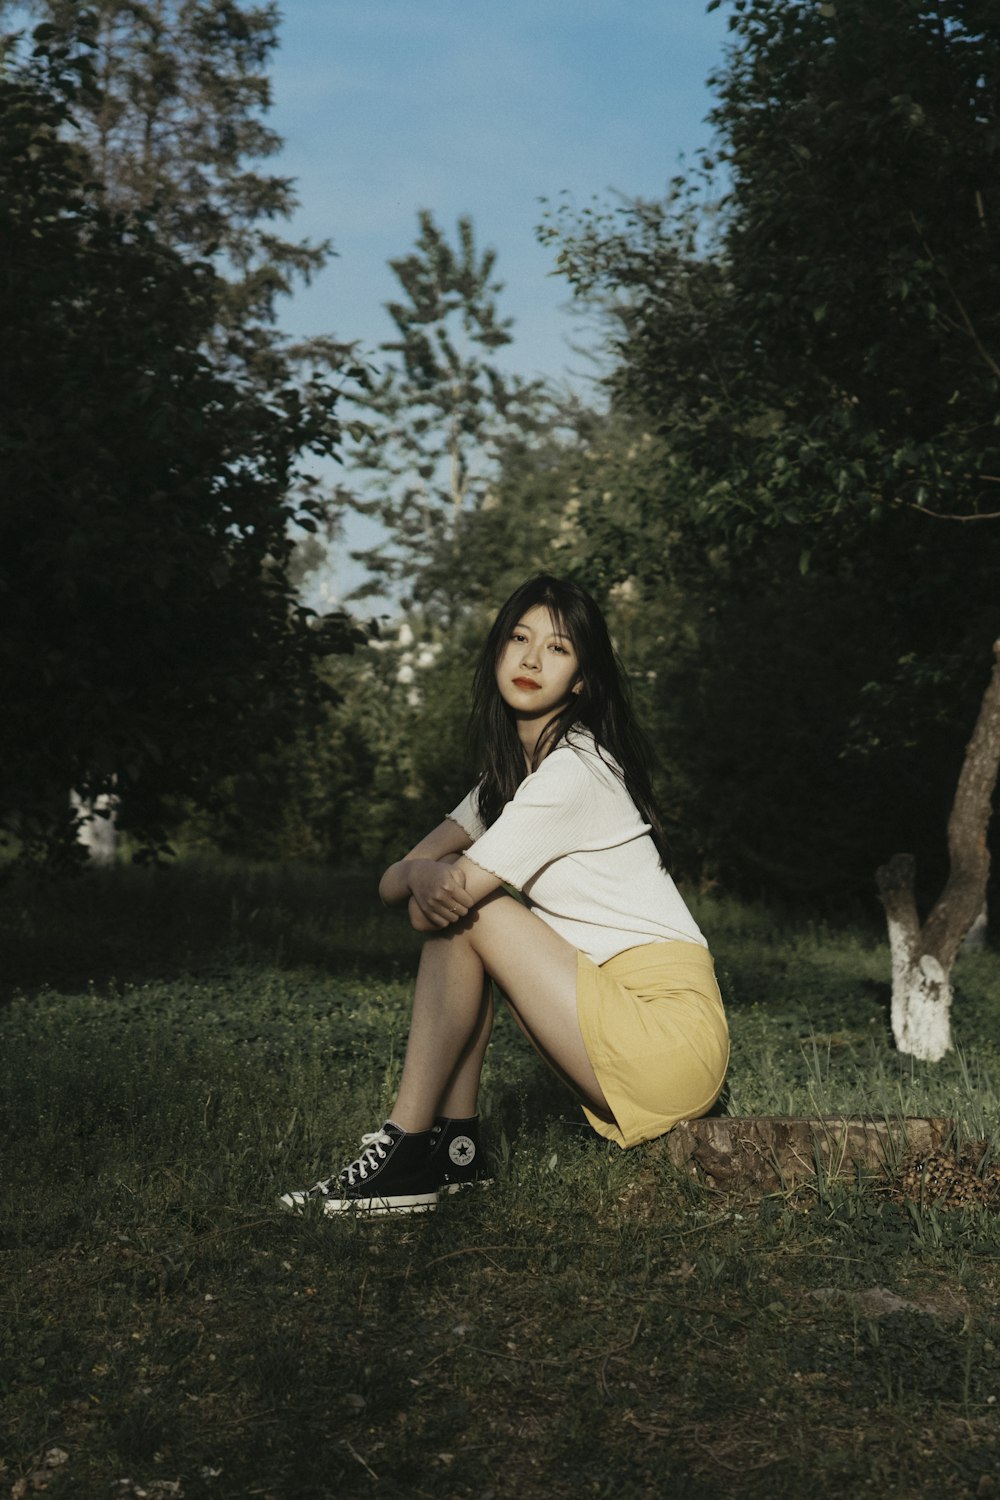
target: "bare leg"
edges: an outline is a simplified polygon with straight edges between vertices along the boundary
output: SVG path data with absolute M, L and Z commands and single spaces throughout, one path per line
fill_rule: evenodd
M 480 1086 L 480 1075 L 483 1071 L 483 1062 L 493 1029 L 493 991 L 488 978 L 484 977 L 479 1015 L 471 1036 L 460 1054 L 444 1092 L 439 1099 L 437 1113 L 452 1119 L 466 1119 L 475 1114 Z M 456 864 L 462 856 L 458 853 L 446 853 L 440 864 Z
M 460 1057 L 438 1106 L 437 1113 L 450 1118 L 467 1118 L 476 1114 L 479 1086 L 483 1063 L 492 1032 L 494 1010 L 491 986 L 488 980 L 484 983 L 479 1020 L 467 1045 Z
M 437 1113 L 452 1118 L 468 1118 L 476 1113 L 481 1072 L 493 1025 L 494 1011 L 490 979 L 483 977 L 480 1013 L 473 1031 L 455 1066 L 444 1093 L 438 1102 Z M 459 853 L 443 856 L 442 863 L 454 864 L 462 857 Z
M 606 1101 L 585 1048 L 576 1009 L 577 950 L 519 903 L 498 892 L 482 901 L 463 923 L 426 937 L 414 992 L 413 1017 L 399 1094 L 390 1117 L 406 1131 L 428 1130 L 444 1101 L 469 1105 L 463 1112 L 473 1114 L 475 1090 L 489 1032 L 484 1022 L 483 987 L 485 974 L 495 978 L 507 996 L 523 1028 L 592 1109 L 610 1117 Z
M 415 985 L 411 1023 L 399 1094 L 390 1115 L 393 1121 L 408 1132 L 429 1130 L 456 1074 L 462 1081 L 465 1100 L 472 1096 L 473 1106 L 467 1113 L 475 1113 L 474 1100 L 478 1087 L 478 1067 L 473 1080 L 468 1063 L 474 1058 L 480 1068 L 485 1051 L 483 1019 L 484 970 L 481 960 L 468 943 L 460 941 L 457 927 L 425 938 Z

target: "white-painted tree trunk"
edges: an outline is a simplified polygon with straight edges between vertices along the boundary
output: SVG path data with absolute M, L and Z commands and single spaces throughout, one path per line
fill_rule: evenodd
M 900 1052 L 924 1061 L 940 1061 L 951 1048 L 951 1018 L 952 989 L 948 973 L 933 956 L 924 953 L 915 959 L 902 951 L 905 944 L 894 940 L 894 922 L 889 920 L 889 932 L 892 955 L 892 983 L 891 1020 L 894 1039 Z
M 877 882 L 887 918 L 892 968 L 891 1018 L 894 1038 L 899 1051 L 921 1060 L 938 1062 L 951 1048 L 951 969 L 969 932 L 984 913 L 990 864 L 987 835 L 1000 762 L 1000 639 L 994 645 L 994 666 L 963 761 L 948 826 L 949 874 L 943 892 L 922 925 L 919 919 L 915 899 L 915 861 L 911 855 L 896 855 L 877 871 Z
M 114 864 L 117 856 L 118 834 L 115 815 L 117 800 L 112 794 L 102 794 L 94 799 L 83 799 L 74 790 L 70 795 L 70 805 L 79 818 L 77 838 L 79 843 L 87 849 L 90 862 L 101 867 Z

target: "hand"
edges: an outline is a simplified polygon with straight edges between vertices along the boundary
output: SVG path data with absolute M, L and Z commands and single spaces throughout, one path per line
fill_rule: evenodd
M 464 874 L 449 862 L 419 859 L 410 862 L 407 875 L 411 895 L 410 910 L 411 924 L 419 930 L 440 930 L 464 919 L 473 904 L 466 890 Z M 414 904 L 425 921 L 415 921 Z
M 437 930 L 435 924 L 424 914 L 415 897 L 410 896 L 407 905 L 408 914 L 411 927 L 417 932 L 433 932 Z

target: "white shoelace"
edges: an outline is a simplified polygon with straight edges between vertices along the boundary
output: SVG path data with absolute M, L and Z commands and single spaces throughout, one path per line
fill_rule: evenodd
M 367 1148 L 357 1159 L 342 1171 L 341 1176 L 349 1186 L 353 1186 L 356 1176 L 364 1182 L 370 1171 L 376 1170 L 387 1154 L 381 1147 L 392 1145 L 392 1138 L 381 1127 L 379 1130 L 362 1136 L 362 1146 Z
M 362 1135 L 361 1144 L 365 1148 L 356 1160 L 343 1169 L 337 1177 L 318 1182 L 312 1191 L 329 1194 L 332 1183 L 338 1182 L 347 1186 L 353 1186 L 356 1180 L 366 1181 L 370 1172 L 374 1172 L 385 1159 L 386 1153 L 382 1148 L 392 1144 L 392 1138 L 381 1128 L 377 1131 Z

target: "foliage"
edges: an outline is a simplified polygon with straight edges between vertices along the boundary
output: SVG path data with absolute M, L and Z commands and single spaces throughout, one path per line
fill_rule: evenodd
M 266 64 L 278 45 L 279 11 L 274 3 L 246 4 L 236 0 L 92 0 L 83 8 L 73 0 L 30 0 L 25 4 L 2 0 L 0 14 L 26 11 L 44 23 L 44 38 L 78 36 L 88 47 L 93 64 L 90 86 L 76 94 L 72 137 L 86 153 L 109 206 L 126 214 L 141 213 L 161 238 L 190 259 L 212 259 L 225 279 L 217 312 L 225 323 L 232 353 L 251 354 L 255 341 L 263 355 L 264 329 L 273 322 L 277 296 L 290 290 L 294 277 L 310 275 L 321 267 L 330 247 L 288 242 L 274 232 L 274 221 L 288 218 L 298 204 L 291 179 L 261 171 L 259 163 L 279 151 L 282 140 L 263 121 L 272 99 Z
M 667 204 L 639 204 L 622 210 L 619 233 L 606 218 L 585 214 L 566 238 L 560 262 L 578 286 L 618 291 L 620 393 L 694 456 L 704 483 L 698 505 L 736 537 L 782 523 L 843 534 L 838 517 L 861 527 L 907 508 L 974 515 L 988 510 L 998 459 L 995 414 L 998 262 L 1000 207 L 993 178 L 1000 29 L 989 7 L 962 1 L 943 7 L 898 0 L 878 7 L 851 0 L 830 7 L 738 0 L 731 21 L 737 40 L 714 83 L 720 99 L 710 117 L 720 139 L 706 170 L 723 170 L 731 182 L 706 245 L 684 181 Z
M 367 498 L 354 501 L 359 511 L 379 517 L 389 536 L 386 543 L 358 556 L 373 574 L 363 593 L 383 591 L 387 583 L 406 583 L 407 595 L 423 603 L 433 596 L 439 609 L 448 609 L 451 590 L 442 573 L 454 575 L 466 562 L 462 521 L 490 499 L 498 448 L 507 438 L 535 430 L 541 397 L 540 386 L 505 376 L 491 357 L 511 340 L 511 320 L 500 318 L 496 299 L 503 285 L 494 279 L 496 251 L 477 252 L 471 218 L 459 218 L 456 247 L 451 245 L 428 211 L 419 214 L 420 232 L 412 252 L 389 263 L 401 286 L 402 299 L 386 304 L 398 335 L 380 348 L 396 358 L 381 369 L 361 403 L 368 428 L 354 455 L 357 468 L 370 475 Z
M 649 593 L 681 584 L 699 642 L 692 664 L 702 683 L 678 682 L 677 722 L 711 734 L 704 785 L 717 804 L 717 833 L 696 813 L 718 871 L 739 884 L 822 891 L 826 870 L 849 885 L 902 844 L 939 869 L 944 816 L 989 667 L 989 644 L 1000 631 L 996 576 L 1000 564 L 998 394 L 1000 215 L 995 178 L 999 30 L 992 9 L 979 3 L 786 5 L 779 0 L 736 0 L 731 19 L 735 42 L 715 80 L 717 148 L 660 203 L 630 204 L 615 214 L 559 208 L 543 230 L 576 288 L 611 313 L 617 362 L 612 384 L 617 406 L 663 447 L 663 469 L 604 568 Z M 580 510 L 584 532 L 599 508 L 591 501 Z M 688 734 L 687 771 L 695 777 L 695 746 Z M 785 824 L 763 828 L 762 807 Z
M 204 802 L 223 773 L 300 729 L 328 695 L 315 676 L 315 663 L 331 651 L 350 649 L 353 631 L 342 615 L 318 621 L 297 603 L 287 570 L 292 550 L 288 523 L 312 526 L 317 502 L 293 497 L 300 454 L 335 454 L 340 438 L 333 387 L 318 374 L 303 387 L 288 361 L 274 357 L 267 388 L 257 388 L 219 364 L 209 349 L 225 290 L 207 263 L 184 260 L 147 218 L 124 213 L 106 203 L 80 145 L 68 141 L 78 97 L 96 86 L 88 49 L 43 31 L 34 61 L 0 79 L 0 167 L 4 246 L 0 282 L 4 496 L 0 513 L 0 577 L 8 614 L 1 652 L 4 695 L 0 816 L 26 849 L 57 849 L 68 832 L 68 788 L 89 796 L 117 787 L 125 825 L 154 846 L 164 835 L 165 798 L 185 795 Z
M 871 864 L 894 834 L 898 804 L 885 796 L 890 777 L 900 773 L 899 757 L 884 757 L 871 766 L 843 753 L 858 692 L 882 657 L 874 652 L 881 601 L 869 597 L 864 608 L 821 577 L 801 577 L 794 564 L 780 594 L 773 591 L 774 574 L 782 565 L 779 537 L 735 565 L 724 549 L 713 548 L 685 526 L 684 506 L 690 476 L 668 445 L 620 414 L 581 416 L 572 435 L 550 445 L 544 468 L 526 467 L 520 482 L 505 472 L 498 486 L 499 520 L 513 540 L 509 552 L 490 545 L 481 531 L 471 557 L 520 560 L 535 517 L 549 517 L 544 564 L 578 579 L 598 597 L 608 614 L 617 648 L 629 671 L 638 715 L 647 735 L 675 868 L 693 879 L 739 881 L 745 890 L 847 901 L 870 880 Z M 789 834 L 813 823 L 827 830 L 820 854 Z M 938 837 L 941 808 L 921 798 L 927 837 Z M 493 598 L 501 597 L 507 582 L 500 573 Z M 830 639 L 853 646 L 831 654 Z M 812 670 L 816 659 L 826 662 L 822 675 Z M 801 767 L 799 776 L 789 776 L 789 761 Z
M 876 1182 L 824 1182 L 750 1203 L 678 1177 L 655 1145 L 622 1153 L 581 1129 L 575 1107 L 511 1024 L 498 1024 L 484 1099 L 497 1183 L 409 1223 L 320 1223 L 279 1214 L 274 1196 L 352 1150 L 391 1092 L 403 1044 L 409 987 L 391 967 L 414 956 L 406 923 L 329 874 L 178 867 L 160 871 L 112 870 L 59 891 L 14 887 L 0 921 L 32 992 L 0 1011 L 0 1095 L 6 1140 L 0 1371 L 6 1403 L 5 1482 L 92 1500 L 111 1491 L 353 1496 L 443 1491 L 536 1499 L 590 1494 L 635 1500 L 670 1489 L 696 1500 L 899 1491 L 921 1498 L 983 1494 L 1000 1450 L 995 1384 L 997 1215 L 893 1201 Z M 901 1063 L 886 1040 L 879 954 L 864 936 L 795 927 L 760 910 L 707 901 L 698 912 L 717 949 L 734 1028 L 733 1109 L 899 1109 L 967 1115 L 997 1107 L 996 995 L 985 963 L 968 969 L 961 1024 L 978 1073 L 955 1057 L 932 1069 Z
M 441 672 L 431 669 L 437 654 L 425 641 L 407 649 L 390 631 L 368 640 L 350 661 L 338 662 L 336 673 L 326 674 L 337 699 L 326 706 L 320 722 L 224 780 L 213 808 L 185 820 L 175 840 L 182 848 L 215 850 L 249 859 L 306 860 L 348 869 L 396 860 L 453 807 L 468 788 L 472 773 L 463 773 L 467 683 L 453 693 L 461 673 L 462 653 L 440 688 Z
M 496 470 L 479 504 L 455 517 L 450 546 L 428 552 L 419 570 L 419 596 L 428 600 L 427 616 L 443 621 L 464 616 L 477 622 L 484 637 L 499 604 L 530 575 L 556 568 L 573 568 L 573 449 L 593 424 L 593 416 L 575 402 L 562 406 L 552 403 L 546 420 L 527 432 L 508 434 L 495 448 Z

